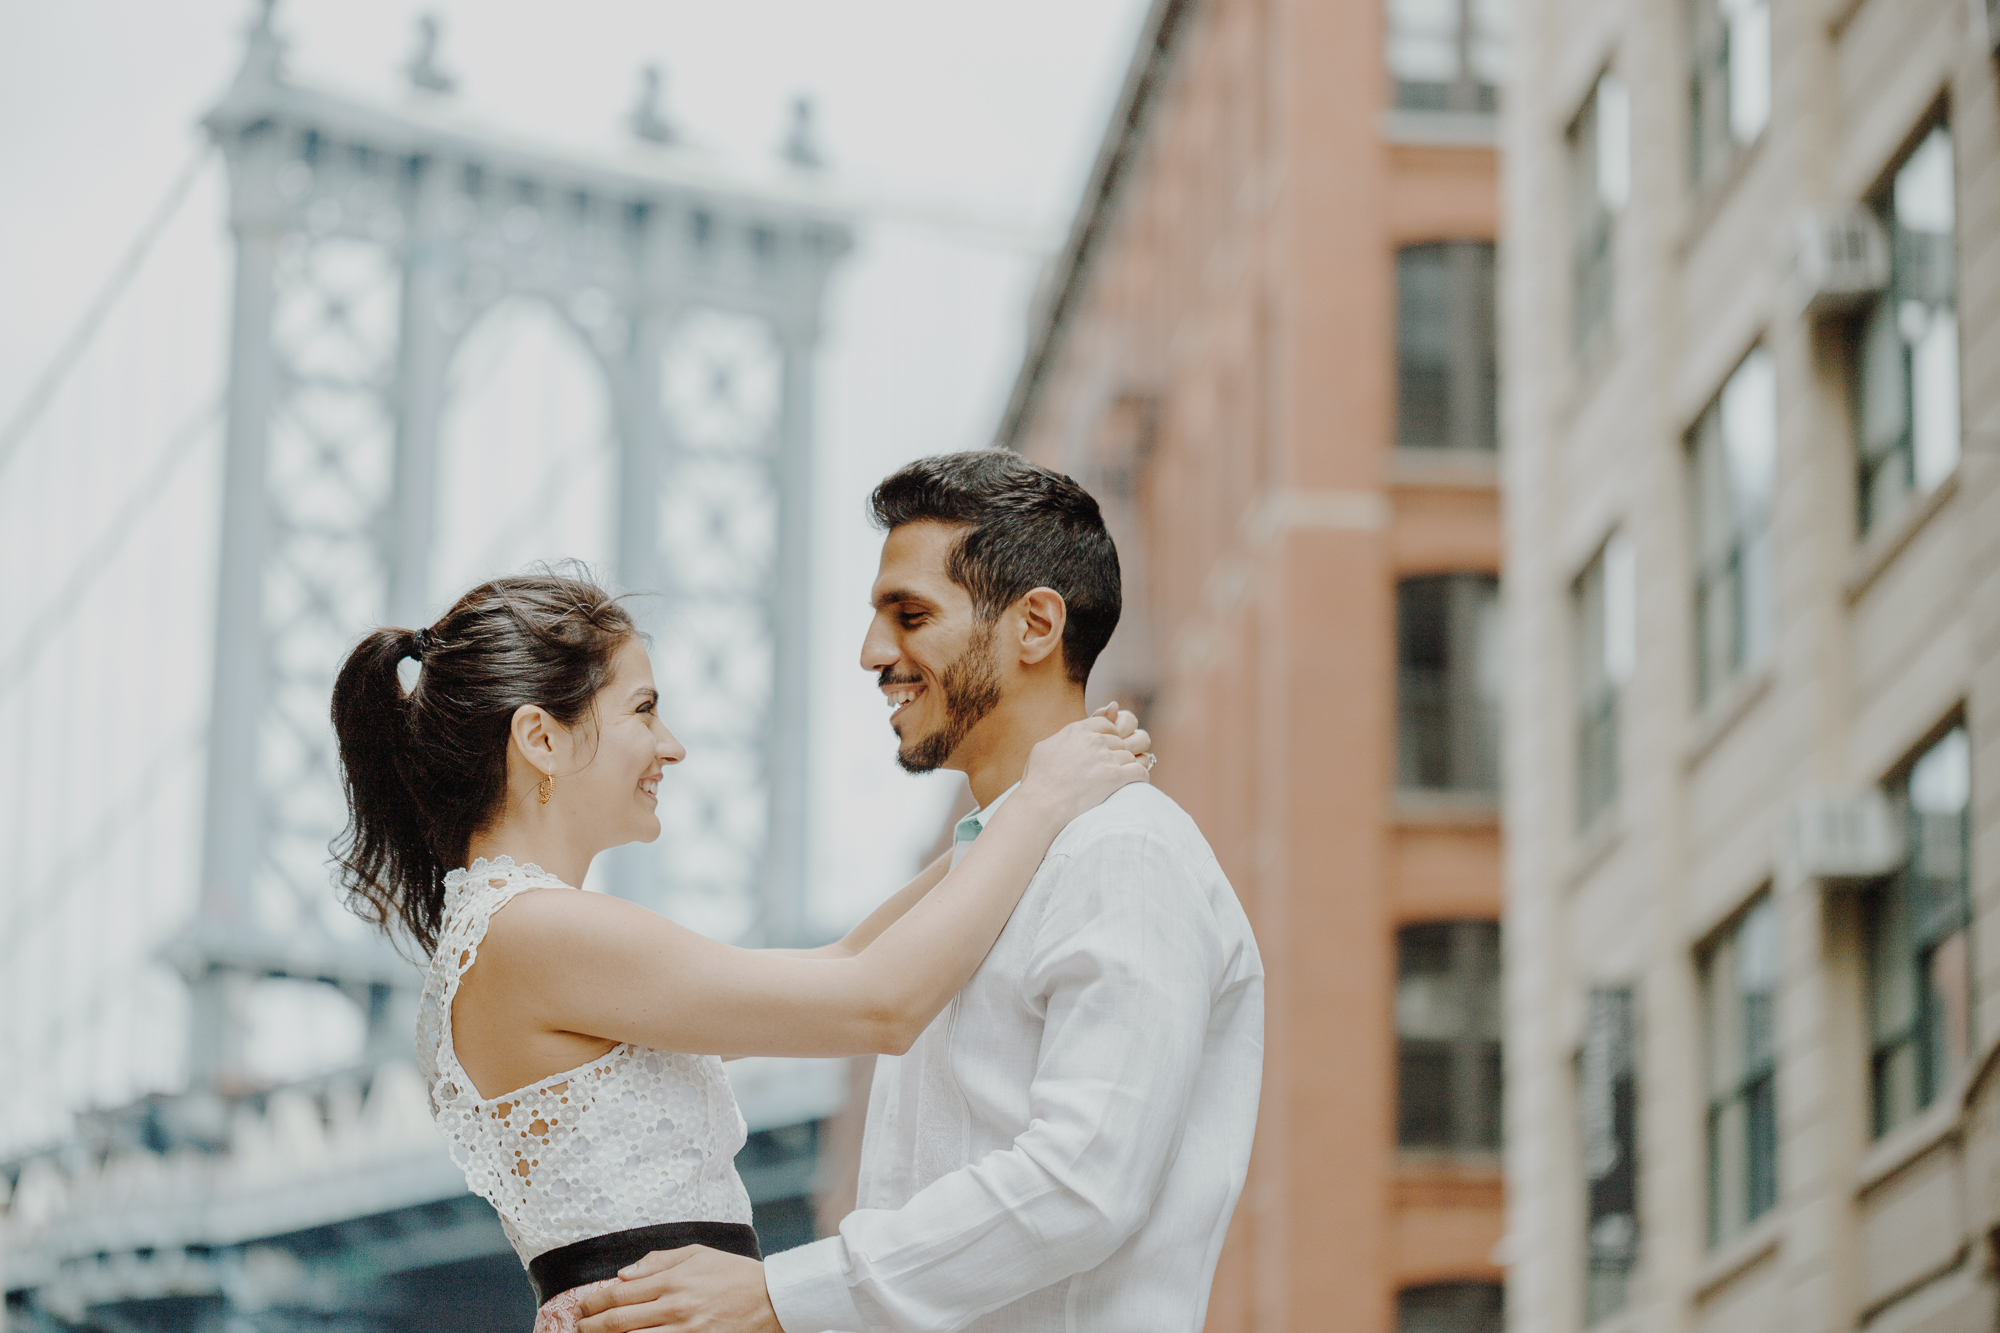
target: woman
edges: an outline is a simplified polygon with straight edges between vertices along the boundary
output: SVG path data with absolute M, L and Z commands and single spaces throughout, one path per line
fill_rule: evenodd
M 646 647 L 626 612 L 598 586 L 576 578 L 540 575 L 497 580 L 472 590 L 428 630 L 380 629 L 363 640 L 340 670 L 332 705 L 351 824 L 334 849 L 351 905 L 378 926 L 404 928 L 431 957 L 416 1040 L 436 1119 L 473 1189 L 494 1204 L 538 1291 L 538 1331 L 572 1329 L 581 1292 L 650 1251 L 697 1243 L 759 1258 L 748 1198 L 732 1164 L 746 1132 L 718 1058 L 727 1055 L 839 1056 L 904 1051 L 979 966 L 1055 836 L 1071 819 L 1145 773 L 1146 736 L 1099 715 L 1038 744 L 1021 785 L 954 870 L 936 862 L 837 944 L 814 950 L 743 950 L 720 945 L 617 897 L 570 891 L 603 849 L 658 837 L 657 782 L 686 753 L 661 720 Z M 405 657 L 420 664 L 407 694 L 397 673 Z

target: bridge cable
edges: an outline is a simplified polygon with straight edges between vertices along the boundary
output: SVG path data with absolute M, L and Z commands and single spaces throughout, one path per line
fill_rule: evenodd
M 117 301 L 125 294 L 154 245 L 176 215 L 215 152 L 213 145 L 203 144 L 180 173 L 115 268 L 112 275 L 20 407 L 0 432 L 0 471 L 3 471 L 94 339 Z
M 144 478 L 129 492 L 120 508 L 96 542 L 78 558 L 61 588 L 44 605 L 44 609 L 20 634 L 18 648 L 8 657 L 0 658 L 0 698 L 26 679 L 43 649 L 59 640 L 54 631 L 79 610 L 83 592 L 105 571 L 148 510 L 165 496 L 168 483 L 207 436 L 207 428 L 219 421 L 223 410 L 220 396 L 200 408 L 173 435 Z

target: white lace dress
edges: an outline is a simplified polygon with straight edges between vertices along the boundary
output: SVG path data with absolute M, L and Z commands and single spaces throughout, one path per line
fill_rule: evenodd
M 577 891 L 538 867 L 502 857 L 448 873 L 443 921 L 418 1009 L 416 1050 L 438 1126 L 472 1190 L 492 1203 L 523 1265 L 544 1252 L 585 1239 L 633 1228 L 684 1221 L 751 1223 L 751 1204 L 733 1163 L 747 1129 L 718 1057 L 690 1055 L 621 1044 L 596 1060 L 494 1098 L 482 1098 L 455 1056 L 451 1025 L 453 1000 L 494 913 L 522 892 L 539 889 Z

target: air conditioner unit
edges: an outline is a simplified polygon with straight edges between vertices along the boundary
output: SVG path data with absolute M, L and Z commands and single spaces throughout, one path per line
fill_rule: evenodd
M 1886 289 L 1890 278 L 1891 254 L 1885 227 L 1873 211 L 1862 205 L 1836 205 L 1805 210 L 1795 220 L 1791 233 L 1787 285 L 1794 309 L 1816 316 L 1842 311 Z
M 1795 805 L 1789 833 L 1789 860 L 1799 876 L 1825 881 L 1846 882 L 1875 879 L 1894 873 L 1904 864 L 1905 848 L 1901 822 L 1883 793 L 1871 790 L 1858 794 L 1810 793 Z

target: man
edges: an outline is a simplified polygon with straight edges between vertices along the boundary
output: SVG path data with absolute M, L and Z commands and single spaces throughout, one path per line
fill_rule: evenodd
M 982 968 L 905 1055 L 879 1059 L 870 1098 L 856 1203 L 835 1236 L 756 1262 L 696 1247 L 652 1254 L 586 1301 L 582 1333 L 682 1327 L 748 1333 L 1087 1330 L 1091 1333 L 1190 1333 L 1201 1328 L 1215 1265 L 1247 1169 L 1262 1072 L 1262 967 L 1247 920 L 1200 832 L 1168 796 L 1137 783 L 1075 821 L 1059 836 Z M 880 483 L 871 502 L 885 539 L 861 665 L 878 674 L 905 769 L 964 771 L 980 808 L 956 829 L 955 859 L 1017 784 L 1033 744 L 1085 714 L 1085 680 L 1120 616 L 1119 561 L 1094 500 L 1070 479 L 1006 453 L 985 451 L 919 460 Z

